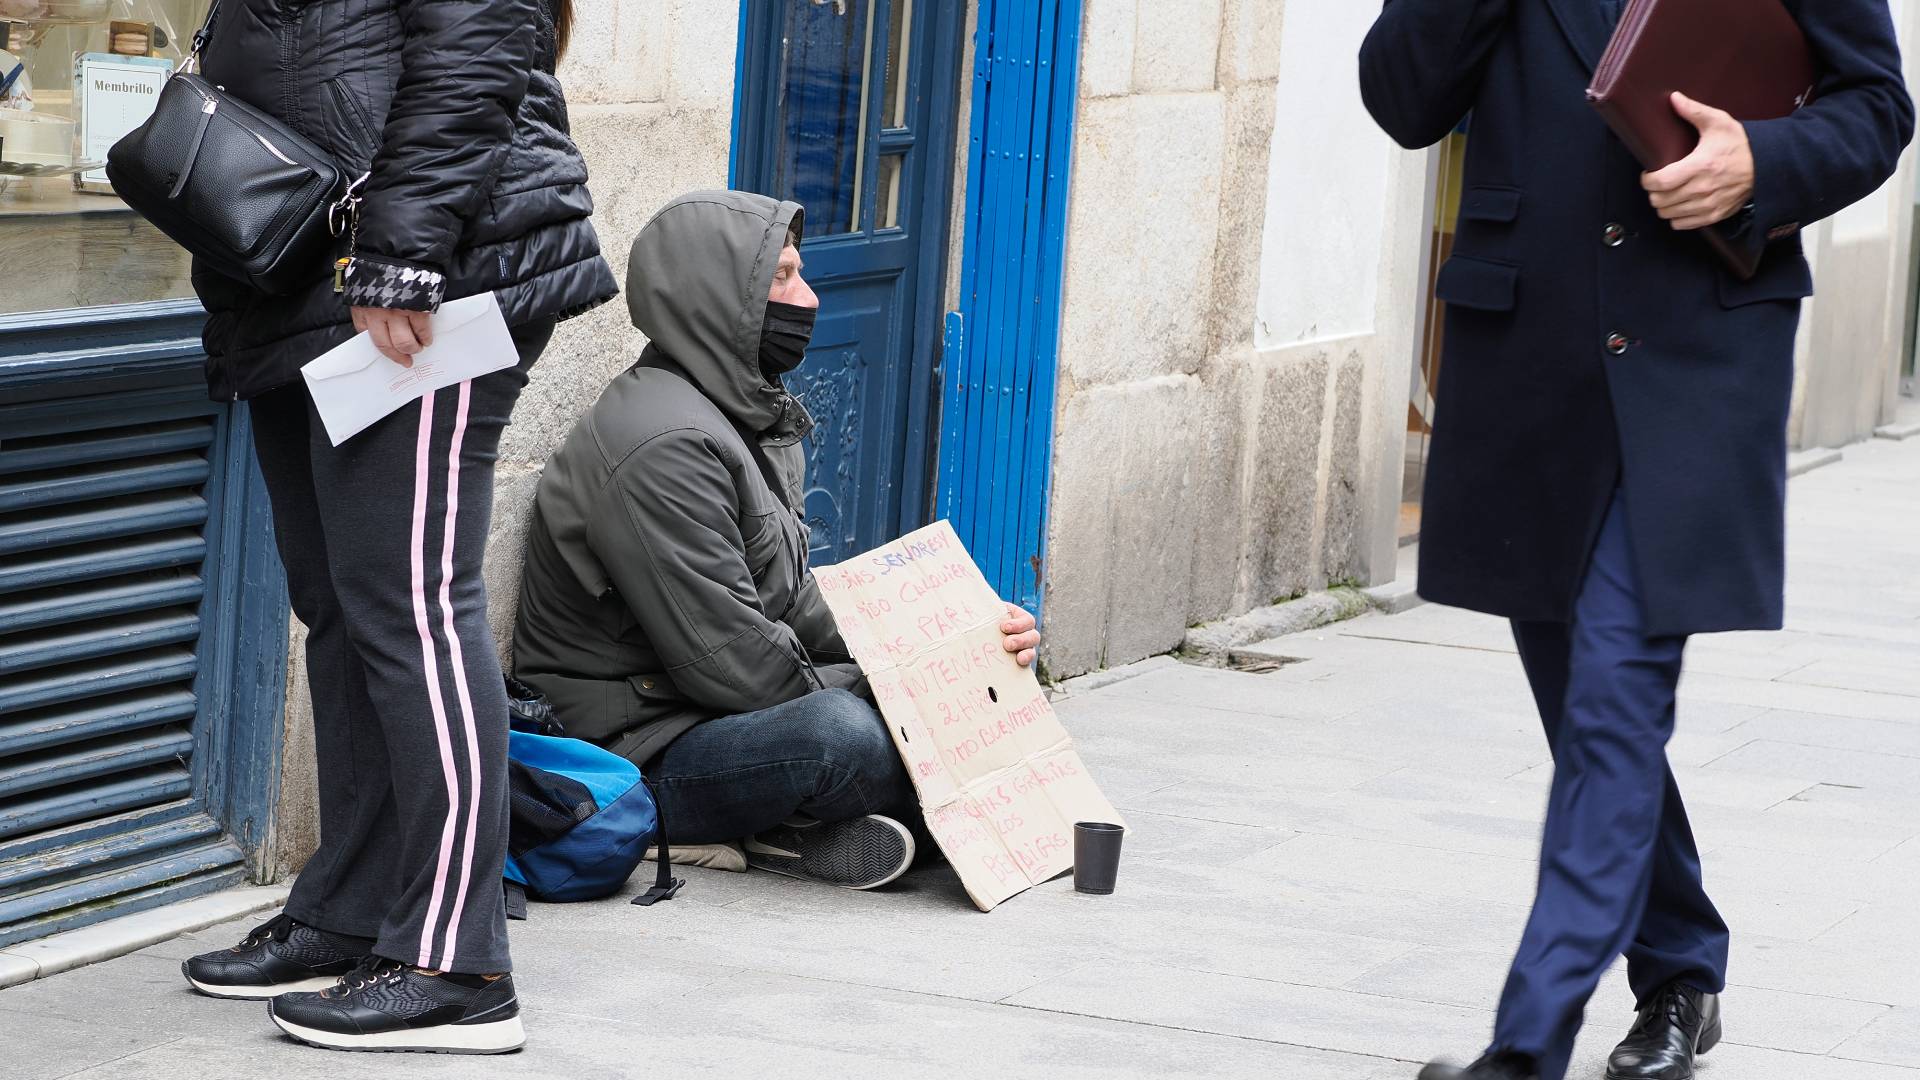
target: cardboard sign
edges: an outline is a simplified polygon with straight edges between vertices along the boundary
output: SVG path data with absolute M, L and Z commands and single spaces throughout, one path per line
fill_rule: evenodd
M 1002 645 L 1006 609 L 947 521 L 941 521 L 844 563 L 812 570 L 852 654 L 862 667 L 917 790 L 929 829 L 979 908 L 985 912 L 1016 893 L 1073 868 L 1073 825 L 1079 821 L 1122 822 L 1088 773 L 1031 669 L 1021 668 Z

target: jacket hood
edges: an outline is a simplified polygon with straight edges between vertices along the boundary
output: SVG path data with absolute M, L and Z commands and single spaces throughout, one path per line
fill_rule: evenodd
M 670 202 L 645 225 L 631 246 L 626 295 L 633 325 L 731 419 L 749 432 L 802 436 L 811 425 L 806 413 L 778 381 L 762 374 L 758 359 L 768 299 L 780 254 L 791 235 L 799 235 L 804 210 L 797 204 L 747 192 L 718 190 L 689 193 Z

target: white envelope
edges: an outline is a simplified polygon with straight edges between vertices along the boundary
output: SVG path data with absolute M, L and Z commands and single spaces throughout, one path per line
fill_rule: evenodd
M 382 355 L 364 332 L 305 365 L 301 370 L 333 445 L 338 446 L 373 423 L 429 392 L 518 365 L 520 357 L 493 292 L 444 303 L 431 320 L 432 344 L 414 355 L 412 368 L 403 367 Z

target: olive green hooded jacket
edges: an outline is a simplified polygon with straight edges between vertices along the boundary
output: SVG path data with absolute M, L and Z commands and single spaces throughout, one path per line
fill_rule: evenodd
M 825 687 L 857 685 L 859 678 L 807 568 L 808 532 L 803 513 L 804 437 L 812 423 L 799 403 L 757 362 L 766 306 L 781 249 L 800 232 L 801 207 L 740 191 L 683 195 L 654 216 L 632 245 L 626 291 L 633 322 L 651 340 L 639 363 L 614 379 L 547 464 L 537 492 L 514 642 L 515 675 L 547 696 L 569 735 L 594 740 L 643 765 L 681 733 L 704 720 L 765 709 Z

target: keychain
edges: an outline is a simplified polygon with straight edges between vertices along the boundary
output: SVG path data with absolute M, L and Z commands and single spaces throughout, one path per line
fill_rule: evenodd
M 357 247 L 358 213 L 362 199 L 358 193 L 371 176 L 369 172 L 364 173 L 349 185 L 342 197 L 329 207 L 328 223 L 331 232 L 336 238 L 346 234 L 349 239 L 349 254 L 334 261 L 333 290 L 335 294 L 344 294 L 349 273 Z

